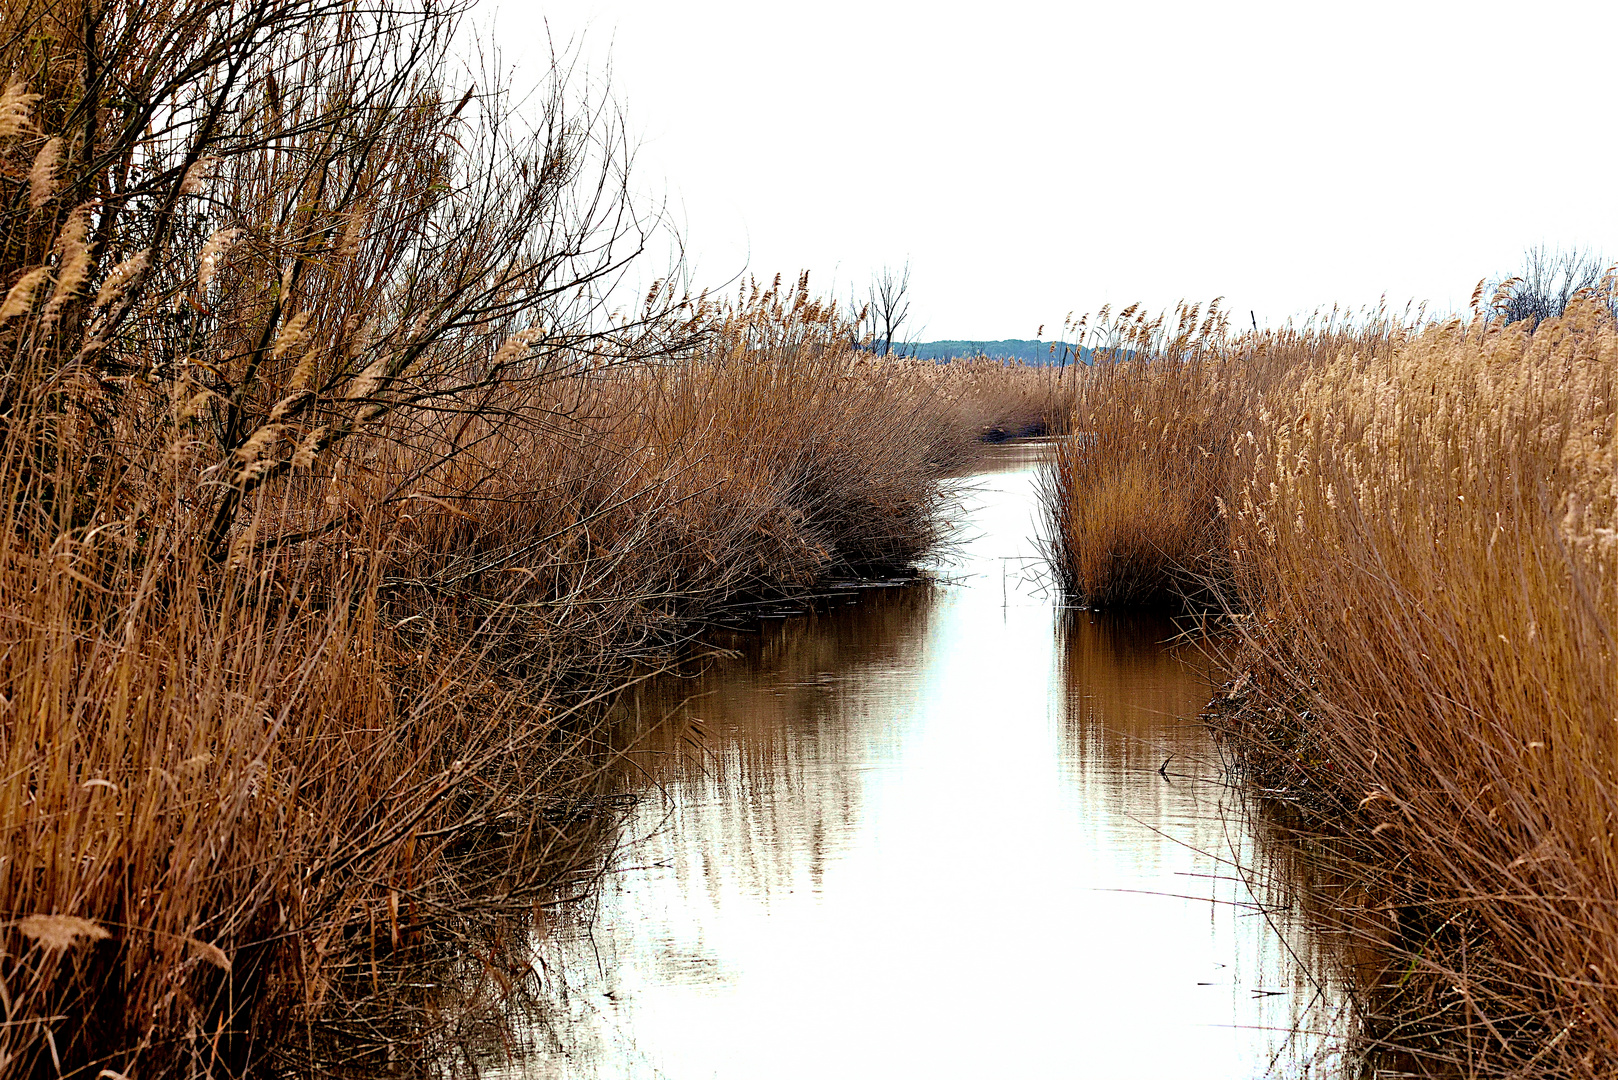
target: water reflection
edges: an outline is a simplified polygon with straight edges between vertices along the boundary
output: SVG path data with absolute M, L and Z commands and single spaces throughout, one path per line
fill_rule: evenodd
M 737 660 L 640 695 L 635 760 L 654 788 L 630 819 L 597 904 L 553 931 L 538 949 L 556 1006 L 514 1074 L 536 1077 L 1240 1077 L 1316 1075 L 1327 1066 L 1339 995 L 1306 975 L 1308 936 L 1291 921 L 1287 899 L 1246 883 L 1233 865 L 1257 865 L 1262 855 L 1230 798 L 1207 734 L 1192 721 L 1213 685 L 1209 662 L 1193 647 L 1165 647 L 1171 626 L 1059 610 L 1034 573 L 1032 471 L 1026 454 L 1009 454 L 1001 471 L 974 478 L 960 549 L 933 582 L 872 593 L 859 604 L 770 626 Z M 696 741 L 655 718 L 680 711 L 700 723 Z

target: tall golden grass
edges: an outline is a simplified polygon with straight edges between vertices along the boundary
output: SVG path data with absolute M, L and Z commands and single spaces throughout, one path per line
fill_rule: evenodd
M 958 444 L 965 440 L 994 443 L 1012 439 L 1056 434 L 1063 430 L 1072 409 L 1072 378 L 1058 366 L 1034 366 L 1018 362 L 1004 362 L 980 356 L 938 362 L 916 359 L 893 360 L 888 363 L 918 385 L 927 387 L 939 403 L 939 409 Z M 976 456 L 965 446 L 955 455 L 964 462 Z
M 10 0 L 0 6 L 0 290 L 0 499 L 0 1010 L 0 1070 L 9 1075 L 236 1075 L 265 1070 L 371 1073 L 406 1062 L 425 1072 L 449 1041 L 498 1037 L 467 1018 L 475 1003 L 517 993 L 524 926 L 587 887 L 627 778 L 622 755 L 600 727 L 614 694 L 727 608 L 746 598 L 804 594 L 835 576 L 895 572 L 936 541 L 943 468 L 971 446 L 937 388 L 848 351 L 849 327 L 800 280 L 713 302 L 661 281 L 628 313 L 614 309 L 612 286 L 647 243 L 627 193 L 621 127 L 599 100 L 580 99 L 559 75 L 533 116 L 514 115 L 497 85 L 473 92 L 449 85 L 443 72 L 455 14 L 403 1 L 363 9 L 311 0 L 184 0 L 167 6 Z M 450 991 L 430 973 L 447 965 L 476 976 Z
M 1074 419 L 1095 440 L 1065 450 L 1048 481 L 1060 512 L 1055 553 L 1084 553 L 1064 570 L 1086 596 L 1140 576 L 1109 530 L 1139 529 L 1139 545 L 1159 554 L 1155 584 L 1182 596 L 1184 574 L 1224 604 L 1248 649 L 1247 670 L 1222 708 L 1256 784 L 1303 807 L 1341 865 L 1352 868 L 1336 928 L 1375 942 L 1388 965 L 1362 988 L 1374 1042 L 1406 1052 L 1422 1069 L 1468 1075 L 1601 1076 L 1618 1066 L 1618 1011 L 1612 1006 L 1618 961 L 1618 849 L 1611 824 L 1618 809 L 1618 659 L 1613 640 L 1618 564 L 1614 394 L 1618 388 L 1618 332 L 1603 298 L 1590 298 L 1531 330 L 1484 314 L 1437 323 L 1372 318 L 1342 329 L 1216 340 L 1188 363 L 1163 353 L 1095 372 L 1081 402 L 1111 390 L 1120 400 Z M 1204 486 L 1173 480 L 1198 460 L 1224 462 Z M 1108 487 L 1140 472 L 1155 478 L 1127 505 Z M 1231 375 L 1246 382 L 1239 392 L 1208 386 Z M 1115 506 L 1176 504 L 1134 515 Z
M 1219 507 L 1238 477 L 1232 434 L 1253 429 L 1267 400 L 1286 396 L 1301 370 L 1316 357 L 1351 345 L 1380 349 L 1396 330 L 1396 322 L 1379 313 L 1352 325 L 1334 313 L 1316 325 L 1232 337 L 1226 313 L 1217 305 L 1185 305 L 1154 317 L 1135 305 L 1114 314 L 1107 309 L 1071 328 L 1076 335 L 1094 334 L 1097 363 L 1071 368 L 1072 436 L 1056 446 L 1052 467 L 1043 474 L 1042 502 L 1051 564 L 1066 591 L 1092 607 L 1152 607 L 1173 610 L 1218 606 L 1209 584 L 1227 578 L 1229 528 Z
M 266 502 L 233 539 L 228 562 L 205 558 L 206 532 L 169 508 L 143 503 L 137 521 L 154 539 L 97 546 L 12 521 L 0 589 L 10 615 L 3 685 L 11 706 L 0 820 L 7 827 L 4 908 L 15 915 L 17 965 L 2 972 L 16 1025 L 6 1029 L 14 1062 L 134 1070 L 242 1071 L 258 1059 L 377 1062 L 413 1039 L 396 1014 L 377 1020 L 370 997 L 400 1006 L 386 974 L 457 944 L 476 944 L 487 916 L 521 914 L 577 892 L 609 817 L 589 811 L 624 781 L 596 727 L 614 687 L 740 599 L 804 594 L 839 576 L 897 572 L 936 541 L 941 457 L 956 445 L 924 390 L 811 339 L 774 349 L 721 330 L 692 360 L 595 372 L 547 389 L 559 430 L 514 432 L 500 414 L 456 418 L 461 443 L 434 443 L 431 430 L 413 430 L 362 458 L 340 457 L 312 489 Z M 57 448 L 54 498 L 84 497 L 91 521 L 107 515 L 102 490 L 81 494 L 82 460 Z M 256 550 L 244 537 L 302 529 L 319 512 L 344 525 L 297 549 Z M 37 501 L 15 456 L 6 471 L 17 506 Z M 418 1005 L 411 1015 L 424 1029 L 447 1029 L 453 1019 Z M 754 333 L 773 317 L 768 294 L 746 321 Z M 423 477 L 423 457 L 447 462 Z

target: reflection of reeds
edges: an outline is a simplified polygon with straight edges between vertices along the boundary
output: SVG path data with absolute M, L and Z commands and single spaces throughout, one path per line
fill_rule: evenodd
M 1485 317 L 1403 328 L 1381 318 L 1336 332 L 1210 338 L 1173 350 L 1143 336 L 1129 362 L 1094 375 L 1114 400 L 1083 415 L 1050 483 L 1059 558 L 1073 588 L 1098 600 L 1151 597 L 1137 582 L 1184 594 L 1183 574 L 1228 604 L 1251 667 L 1226 709 L 1256 783 L 1305 805 L 1312 828 L 1333 834 L 1329 857 L 1356 884 L 1324 907 L 1342 933 L 1388 947 L 1388 971 L 1363 986 L 1376 1040 L 1476 1074 L 1605 1075 L 1618 1060 L 1618 1011 L 1611 1006 L 1618 963 L 1618 856 L 1609 822 L 1618 812 L 1618 664 L 1613 643 L 1618 517 L 1613 396 L 1618 390 L 1618 332 L 1603 302 L 1587 301 L 1530 331 Z M 1137 514 L 1107 493 L 1128 486 Z M 1219 464 L 1201 482 L 1194 474 L 1198 460 Z
M 746 861 L 754 886 L 782 888 L 804 870 L 803 835 L 836 836 L 860 816 L 861 791 L 847 763 L 859 756 L 848 742 L 871 734 L 850 720 L 850 709 L 871 708 L 875 682 L 897 671 L 895 691 L 914 675 L 934 586 L 920 582 L 905 586 L 862 590 L 859 602 L 821 609 L 787 620 L 768 622 L 755 633 L 719 637 L 737 650 L 728 660 L 702 663 L 687 675 L 673 673 L 635 688 L 620 699 L 613 737 L 654 794 L 642 816 L 657 819 L 655 788 L 684 787 L 685 814 L 697 820 L 711 813 L 725 817 L 702 826 L 689 819 L 681 831 L 692 842 L 712 841 L 700 852 L 714 881 L 736 871 L 730 855 Z M 727 851 L 728 836 L 748 836 L 744 851 Z M 857 688 L 858 703 L 849 701 L 850 686 Z
M 1315 987 L 1333 998 L 1335 1011 L 1329 1019 L 1332 1040 L 1321 1047 L 1322 1059 L 1314 1063 L 1320 1076 L 1425 1075 L 1411 1070 L 1437 1065 L 1400 1047 L 1397 1014 L 1379 1010 L 1370 996 L 1393 968 L 1396 946 L 1356 861 L 1341 851 L 1338 831 L 1313 826 L 1291 802 L 1269 798 L 1233 784 L 1220 808 L 1252 839 L 1249 847 L 1226 854 L 1227 872 L 1239 878 L 1306 968 Z
M 1151 612 L 1101 612 L 1064 609 L 1058 627 L 1069 753 L 1102 817 L 1117 813 L 1178 852 L 1198 855 L 1195 870 L 1174 870 L 1164 866 L 1161 844 L 1143 844 L 1131 853 L 1137 872 L 1175 874 L 1165 892 L 1208 898 L 1209 905 L 1229 905 L 1238 944 L 1226 957 L 1250 979 L 1262 978 L 1264 994 L 1284 998 L 1284 1012 L 1260 1014 L 1270 1040 L 1273 1075 L 1352 1076 L 1343 1065 L 1360 1054 L 1358 1016 L 1343 986 L 1353 984 L 1334 941 L 1309 923 L 1312 879 L 1298 873 L 1298 852 L 1259 800 L 1247 798 L 1233 781 L 1218 740 L 1201 719 L 1212 687 L 1225 671 L 1224 642 L 1186 633 L 1170 619 Z
M 1147 613 L 1101 612 L 1064 607 L 1058 621 L 1058 654 L 1070 722 L 1083 726 L 1088 740 L 1103 739 L 1107 756 L 1121 762 L 1124 768 L 1159 767 L 1164 742 L 1179 743 L 1173 735 L 1185 718 L 1197 716 L 1206 701 L 1217 665 L 1199 642 L 1187 642 L 1175 647 L 1165 647 L 1178 633 L 1172 621 Z

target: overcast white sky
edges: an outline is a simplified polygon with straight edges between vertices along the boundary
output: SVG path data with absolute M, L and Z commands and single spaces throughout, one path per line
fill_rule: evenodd
M 698 283 L 808 269 L 819 288 L 844 294 L 884 264 L 912 263 L 915 316 L 925 339 L 1031 337 L 1042 322 L 1052 336 L 1067 312 L 1139 300 L 1157 306 L 1217 296 L 1269 323 L 1323 306 L 1415 299 L 1460 308 L 1479 278 L 1511 269 L 1529 244 L 1594 246 L 1618 258 L 1618 138 L 1613 130 L 1618 3 L 1252 2 L 909 3 L 849 0 L 786 4 L 651 0 L 484 0 L 507 60 L 540 77 L 547 30 L 599 75 L 611 61 L 613 89 L 640 140 L 637 186 L 669 206 L 685 237 Z

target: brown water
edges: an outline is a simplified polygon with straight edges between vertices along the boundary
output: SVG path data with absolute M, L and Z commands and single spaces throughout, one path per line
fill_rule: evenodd
M 512 1076 L 691 1080 L 857 1077 L 1282 1077 L 1331 1075 L 1343 996 L 1308 974 L 1325 970 L 1298 918 L 1273 888 L 1249 887 L 1235 866 L 1261 866 L 1265 855 L 1229 788 L 1209 737 L 1193 718 L 1212 694 L 1211 666 L 1195 647 L 1166 647 L 1170 625 L 1060 610 L 1035 573 L 1034 448 L 1008 448 L 964 499 L 961 553 L 925 584 L 867 592 L 858 603 L 769 625 L 740 658 L 642 701 L 649 713 L 684 707 L 707 733 L 695 746 L 651 737 L 639 757 L 653 787 L 629 819 L 599 902 L 538 944 L 552 1021 L 528 1032 L 531 1044 Z

